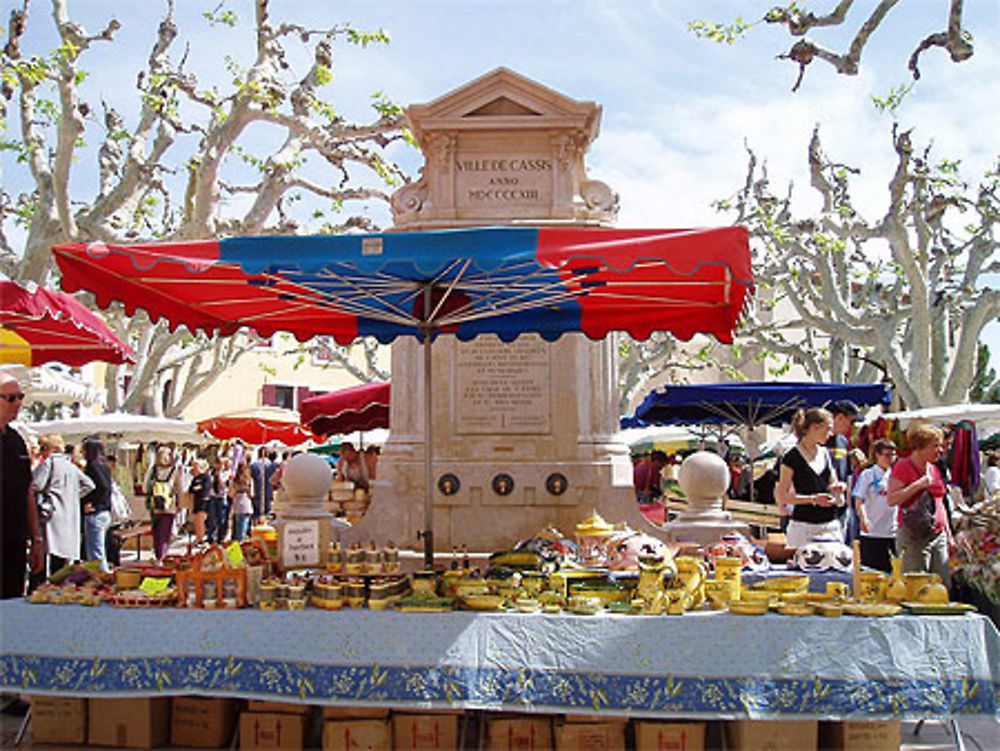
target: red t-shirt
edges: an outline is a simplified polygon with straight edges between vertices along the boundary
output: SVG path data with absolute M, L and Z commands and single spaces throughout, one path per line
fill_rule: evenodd
M 939 470 L 933 463 L 928 463 L 927 470 L 923 471 L 910 459 L 906 458 L 896 462 L 891 471 L 891 476 L 901 482 L 904 487 L 908 486 L 923 476 L 926 471 L 930 471 L 931 483 L 928 489 L 935 500 L 935 525 L 934 534 L 938 534 L 944 530 L 947 524 L 945 509 L 943 501 L 946 493 L 946 488 Z M 897 507 L 897 522 L 902 525 L 902 508 L 910 506 L 920 495 L 915 493 L 910 499 Z

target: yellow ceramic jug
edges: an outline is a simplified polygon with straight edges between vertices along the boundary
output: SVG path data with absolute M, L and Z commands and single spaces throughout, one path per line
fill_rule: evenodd
M 902 558 L 898 556 L 891 556 L 891 563 L 892 573 L 885 594 L 885 598 L 888 602 L 895 603 L 899 603 L 906 599 L 907 591 L 907 587 L 902 574 Z

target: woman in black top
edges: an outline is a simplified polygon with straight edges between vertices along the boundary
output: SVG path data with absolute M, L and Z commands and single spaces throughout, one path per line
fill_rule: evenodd
M 84 518 L 84 554 L 88 561 L 100 561 L 101 569 L 106 572 L 110 571 L 106 556 L 105 542 L 107 530 L 111 522 L 111 497 L 112 479 L 110 470 L 104 458 L 105 449 L 101 441 L 94 439 L 84 440 L 83 448 L 86 465 L 84 472 L 94 483 L 94 489 L 81 498 L 81 508 Z
M 786 546 L 792 548 L 802 547 L 815 537 L 843 540 L 840 518 L 844 511 L 844 485 L 837 480 L 829 454 L 824 445 L 832 432 L 832 415 L 822 407 L 798 411 L 793 421 L 793 429 L 799 442 L 782 457 L 776 496 L 778 503 L 790 508 L 791 519 L 786 532 Z
M 199 458 L 194 461 L 194 468 L 195 474 L 188 489 L 193 497 L 193 521 L 195 538 L 199 542 L 206 540 L 206 524 L 209 508 L 209 504 L 213 488 L 212 476 L 209 463 L 204 458 Z

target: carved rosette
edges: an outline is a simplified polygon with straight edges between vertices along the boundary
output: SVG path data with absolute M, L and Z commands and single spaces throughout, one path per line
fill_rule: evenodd
M 398 190 L 391 196 L 391 207 L 395 222 L 400 223 L 410 220 L 418 215 L 423 209 L 429 198 L 428 186 L 425 178 L 421 176 L 421 179 Z
M 583 180 L 580 186 L 580 195 L 585 207 L 588 211 L 602 214 L 606 217 L 612 219 L 616 218 L 619 210 L 619 195 L 604 182 L 597 180 Z

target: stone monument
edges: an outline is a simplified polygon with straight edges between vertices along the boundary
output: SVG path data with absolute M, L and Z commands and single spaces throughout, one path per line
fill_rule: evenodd
M 551 345 L 535 335 L 522 335 L 509 344 L 487 335 L 463 343 L 448 335 L 439 336 L 432 347 L 433 416 L 434 542 L 437 552 L 463 545 L 478 552 L 502 549 L 550 524 L 568 533 L 596 508 L 608 520 L 628 522 L 634 529 L 655 530 L 638 511 L 632 484 L 632 468 L 627 446 L 612 440 L 618 428 L 618 381 L 614 337 L 596 343 L 578 334 L 567 334 Z M 601 108 L 595 103 L 574 100 L 501 67 L 433 101 L 407 108 L 408 123 L 426 158 L 419 180 L 398 190 L 392 201 L 396 230 L 403 231 L 491 225 L 608 226 L 617 215 L 617 196 L 605 183 L 587 178 L 584 155 L 599 131 Z M 392 345 L 393 396 L 390 411 L 390 436 L 383 449 L 369 512 L 344 538 L 418 546 L 417 533 L 423 526 L 424 469 L 423 368 L 420 342 L 401 338 Z

